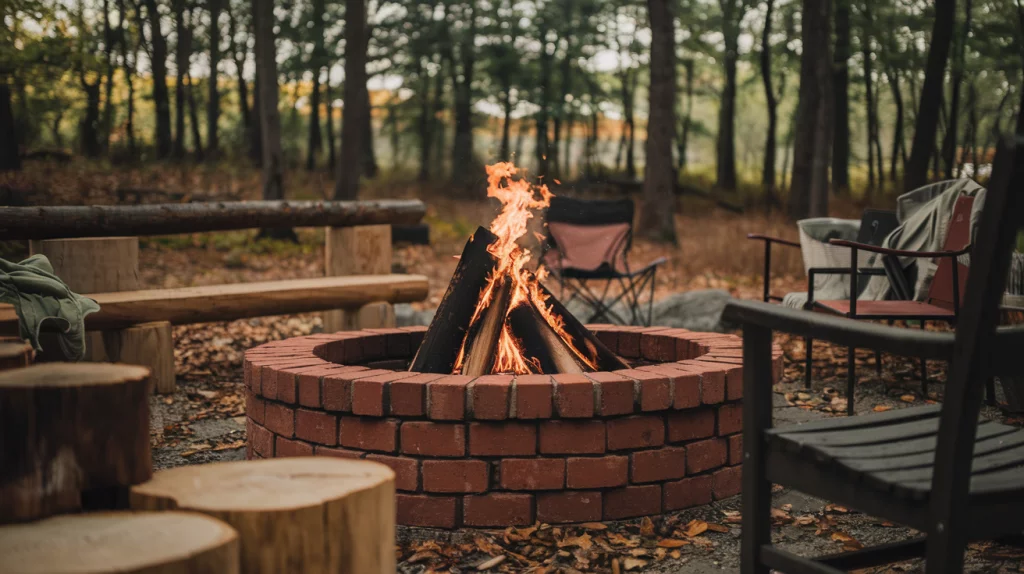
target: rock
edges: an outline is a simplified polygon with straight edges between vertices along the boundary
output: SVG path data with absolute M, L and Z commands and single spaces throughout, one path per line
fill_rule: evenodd
M 711 290 L 692 291 L 673 295 L 654 303 L 652 325 L 687 329 L 695 331 L 710 332 L 723 332 L 731 330 L 731 326 L 722 322 L 721 316 L 726 303 L 732 298 L 727 291 L 715 289 Z
M 412 326 L 428 326 L 436 313 L 436 309 L 418 311 L 408 304 L 401 303 L 393 305 L 396 319 L 396 324 L 399 327 Z

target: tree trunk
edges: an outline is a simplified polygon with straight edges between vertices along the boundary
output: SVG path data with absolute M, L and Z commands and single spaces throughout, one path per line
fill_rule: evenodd
M 251 130 L 250 146 L 248 152 L 251 160 L 258 166 L 263 167 L 262 135 L 263 129 L 262 107 L 260 93 L 260 73 L 258 64 L 256 64 L 254 73 L 253 96 L 253 108 Z M 255 45 L 254 47 L 254 60 L 255 58 Z M 254 3 L 258 0 L 251 0 Z M 255 21 L 255 14 L 252 19 Z
M 137 47 L 133 45 L 130 53 L 128 46 L 128 40 L 124 24 L 127 16 L 125 0 L 118 0 L 118 11 L 119 15 L 118 38 L 122 60 L 123 71 L 128 92 L 126 106 L 126 123 L 125 128 L 128 147 L 128 156 L 134 161 L 137 157 L 137 148 L 134 130 L 135 101 L 134 78 L 134 62 L 137 58 Z M 133 56 L 129 60 L 129 53 Z
M 461 71 L 453 59 L 451 71 L 453 82 L 455 127 L 452 152 L 453 180 L 459 183 L 467 183 L 478 178 L 478 175 L 466 167 L 475 165 L 473 153 L 472 110 L 472 85 L 474 72 L 476 51 L 475 42 L 477 26 L 475 8 L 471 3 L 468 18 L 468 26 L 460 47 Z
M 86 105 L 85 114 L 80 123 L 80 131 L 81 151 L 86 157 L 93 158 L 99 157 L 102 152 L 102 145 L 100 139 L 101 120 L 100 115 L 100 89 L 101 79 L 97 78 L 96 82 L 90 84 L 83 75 L 80 80 L 86 95 Z
M 191 48 L 191 32 L 185 18 L 185 0 L 172 0 L 176 34 L 175 64 L 176 68 L 175 103 L 175 124 L 173 157 L 180 159 L 185 156 L 185 132 L 187 97 L 185 83 L 185 77 L 188 71 Z
M 325 100 L 324 104 L 325 110 L 325 136 L 327 140 L 328 158 L 328 163 L 329 173 L 334 174 L 336 166 L 336 143 L 333 114 L 333 96 L 331 88 L 330 75 L 330 71 L 328 67 L 324 88 L 325 92 Z
M 849 193 L 849 180 L 850 146 L 851 136 L 849 122 L 849 61 L 851 49 L 850 44 L 850 0 L 835 0 L 835 46 L 833 79 L 835 120 L 832 159 L 832 190 L 838 194 Z
M 743 16 L 741 6 L 736 4 L 734 0 L 719 0 L 722 13 L 722 31 L 725 45 L 722 59 L 725 78 L 725 84 L 721 95 L 718 122 L 718 131 L 716 147 L 716 188 L 735 191 L 737 182 L 735 152 L 735 104 L 737 88 L 736 81 L 736 70 L 738 54 L 739 21 Z
M 872 60 L 871 35 L 872 14 L 870 10 L 870 0 L 866 0 L 863 6 L 863 14 L 864 26 L 862 30 L 862 36 L 860 40 L 863 62 L 865 94 L 865 104 L 867 127 L 868 185 L 866 197 L 870 198 L 876 187 L 875 154 L 874 142 L 877 138 L 877 110 L 875 106 Z M 877 175 L 879 180 L 883 177 L 880 171 Z M 837 0 L 841 4 L 845 0 Z M 837 160 L 833 158 L 834 166 Z M 842 114 L 837 113 L 837 118 Z
M 537 163 L 537 176 L 548 176 L 548 117 L 550 100 L 552 56 L 548 54 L 548 47 L 545 39 L 548 30 L 545 24 L 541 23 L 538 30 L 538 37 L 542 39 L 540 59 L 540 95 L 539 108 L 536 118 L 536 140 L 535 151 Z
M 316 170 L 317 158 L 322 147 L 320 123 L 320 89 L 321 89 L 319 77 L 321 71 L 318 67 L 314 67 L 311 93 L 306 165 L 308 171 Z
M 638 229 L 642 235 L 657 242 L 677 243 L 674 223 L 675 207 L 675 175 L 672 158 L 672 143 L 674 135 L 675 71 L 674 20 L 668 0 L 647 0 L 652 36 L 651 46 L 648 135 L 647 139 L 644 186 L 644 200 L 641 208 Z
M 681 174 L 685 169 L 687 165 L 687 159 L 689 135 L 692 120 L 693 98 L 693 84 L 694 62 L 691 58 L 684 61 L 686 102 L 682 121 L 681 132 L 678 142 L 678 170 Z
M 896 114 L 894 123 L 890 165 L 890 181 L 896 182 L 898 170 L 897 166 L 898 162 L 901 158 L 905 161 L 905 147 L 903 130 L 904 122 L 904 105 L 899 80 L 899 75 L 891 67 L 887 67 L 886 76 L 892 92 L 892 97 L 896 107 Z
M 366 0 L 346 0 L 345 25 L 345 39 L 346 51 L 345 56 L 344 105 L 342 117 L 342 138 L 339 170 L 334 193 L 334 199 L 354 199 L 358 197 L 360 178 L 363 166 L 364 150 L 366 140 L 364 116 L 369 114 L 369 101 L 365 98 L 367 77 L 365 68 L 367 39 L 366 23 L 367 11 Z
M 433 139 L 433 113 L 430 95 L 430 78 L 420 61 L 417 62 L 420 87 L 418 96 L 420 107 L 418 121 L 418 132 L 420 148 L 418 182 L 425 182 L 429 180 L 430 174 L 430 159 L 431 143 Z
M 774 4 L 774 0 L 767 0 L 767 9 L 761 43 L 760 64 L 768 115 L 768 125 L 765 146 L 762 175 L 762 184 L 766 193 L 769 205 L 774 201 L 775 179 L 777 114 L 777 104 L 772 83 L 771 49 L 770 38 Z
M 362 131 L 364 139 L 362 163 L 364 176 L 372 179 L 378 175 L 379 169 L 376 159 L 374 141 L 374 134 L 372 120 L 372 107 L 369 94 L 369 90 L 364 86 L 363 95 L 366 113 L 362 116 L 363 118 Z
M 925 78 L 921 93 L 910 157 L 905 170 L 904 181 L 904 191 L 910 191 L 927 183 L 928 175 L 928 161 L 934 148 L 938 123 L 939 109 L 941 102 L 937 95 L 941 94 L 953 30 L 956 0 L 935 0 L 935 16 L 925 71 Z
M 219 22 L 223 0 L 209 0 L 210 21 L 209 32 L 210 52 L 207 110 L 207 158 L 216 159 L 219 152 L 218 124 L 220 108 L 218 85 L 218 67 L 221 56 L 220 48 L 221 34 Z
M 831 0 L 803 0 L 803 22 L 801 36 L 803 48 L 801 59 L 799 101 L 797 115 L 792 179 L 789 207 L 790 216 L 794 219 L 828 216 L 829 158 L 832 141 L 832 107 L 834 103 L 831 87 L 832 75 L 830 49 Z
M 114 52 L 116 41 L 114 32 L 110 24 L 110 13 L 109 0 L 104 0 L 102 4 L 103 20 L 104 55 L 106 64 L 106 78 L 104 104 L 102 119 L 102 148 L 104 152 L 109 151 L 109 143 L 114 121 L 113 90 L 113 80 L 116 69 Z
M 502 90 L 503 115 L 502 130 L 499 158 L 503 161 L 510 161 L 510 140 L 511 116 L 513 108 L 511 97 L 511 80 L 510 75 L 507 71 L 503 70 L 501 74 Z
M 156 117 L 155 136 L 157 151 L 157 159 L 163 159 L 169 157 L 172 152 L 172 140 L 169 91 L 166 83 L 168 50 L 166 39 L 161 29 L 161 16 L 158 9 L 158 0 L 144 0 L 146 4 L 150 30 L 150 42 L 151 46 L 150 63 L 152 70 L 152 80 L 153 84 L 152 93 Z
M 189 73 L 187 76 L 187 100 L 189 112 L 190 126 L 194 149 L 194 156 L 197 161 L 202 161 L 205 156 L 204 148 L 201 136 L 198 108 L 195 99 L 195 91 L 193 83 L 193 79 Z
M 263 200 L 278 200 L 284 198 L 283 175 L 284 167 L 281 146 L 280 118 L 278 108 L 278 74 L 276 60 L 276 47 L 274 29 L 275 19 L 272 0 L 253 0 L 254 9 L 253 14 L 256 42 L 256 66 L 259 74 L 257 83 L 258 101 L 261 128 L 262 154 Z M 264 235 L 278 235 L 272 232 Z
M 0 171 L 21 170 L 21 161 L 18 142 L 18 134 L 15 124 L 15 120 L 11 103 L 11 92 L 8 86 L 6 77 L 0 76 L 0 133 L 9 134 L 5 137 L 0 138 Z
M 627 179 L 634 180 L 637 176 L 635 158 L 635 124 L 634 105 L 638 73 L 636 70 L 628 70 L 626 78 L 628 86 L 624 93 L 625 117 L 627 132 L 626 137 L 626 148 L 625 153 L 626 173 Z
M 951 73 L 951 98 L 947 125 L 942 144 L 942 155 L 946 179 L 952 179 L 955 175 L 957 136 L 959 124 L 959 106 L 961 87 L 965 70 L 965 58 L 966 46 L 970 31 L 972 12 L 972 0 L 964 0 L 964 11 L 965 15 L 955 42 L 955 50 Z

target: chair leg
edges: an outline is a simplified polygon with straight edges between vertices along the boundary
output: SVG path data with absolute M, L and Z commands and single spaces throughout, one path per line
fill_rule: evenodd
M 848 416 L 854 416 L 856 371 L 856 349 L 853 347 L 848 347 L 847 390 L 847 397 L 848 401 L 847 412 Z
M 805 372 L 805 388 L 810 389 L 812 385 L 812 369 L 813 347 L 813 338 L 805 338 L 806 355 Z
M 986 382 L 986 404 L 992 406 L 996 406 L 995 383 L 995 378 L 990 376 Z
M 882 359 L 882 351 L 876 349 L 875 353 L 876 373 L 879 380 L 881 381 L 882 377 L 883 366 Z
M 942 530 L 936 529 L 927 533 L 927 544 L 925 571 L 929 574 L 950 574 L 963 572 L 964 556 L 967 544 L 966 529 L 961 521 L 960 523 L 949 521 Z
M 928 382 L 927 363 L 926 359 L 922 358 L 920 360 L 921 365 L 921 369 L 922 389 L 923 398 L 928 399 Z M 925 321 L 921 320 L 921 330 L 925 330 Z

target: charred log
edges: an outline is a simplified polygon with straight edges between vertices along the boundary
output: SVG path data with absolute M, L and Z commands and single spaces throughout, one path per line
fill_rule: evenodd
M 540 373 L 582 373 L 589 370 L 577 358 L 573 352 L 544 319 L 531 301 L 527 301 L 513 308 L 508 315 L 508 321 L 514 336 L 518 339 L 523 353 L 528 363 Z
M 507 277 L 503 277 L 495 286 L 491 301 L 483 315 L 471 326 L 465 340 L 464 348 L 464 359 L 461 374 L 471 376 L 479 376 L 491 373 L 497 356 L 498 341 L 505 322 L 511 297 L 511 280 Z
M 555 316 L 561 317 L 564 322 L 564 331 L 569 337 L 571 346 L 585 355 L 596 368 L 601 371 L 612 371 L 622 369 L 629 369 L 630 365 L 609 349 L 589 330 L 559 301 L 544 286 L 540 285 L 541 292 L 547 297 L 547 303 Z

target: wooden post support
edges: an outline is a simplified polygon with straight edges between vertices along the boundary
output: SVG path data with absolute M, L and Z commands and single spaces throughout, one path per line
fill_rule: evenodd
M 149 390 L 148 369 L 139 366 L 86 363 L 48 363 L 0 372 L 0 523 L 35 519 L 79 509 L 84 491 L 122 488 L 148 480 L 152 473 L 149 434 Z
M 34 354 L 32 346 L 26 342 L 18 339 L 6 339 L 0 339 L 0 371 L 26 367 L 31 364 Z
M 391 231 L 389 225 L 373 225 L 369 226 L 339 228 L 331 227 L 326 228 L 325 261 L 325 275 L 329 276 L 390 274 L 392 254 Z M 384 302 L 367 304 L 358 309 L 331 310 L 323 313 L 324 331 L 328 333 L 346 330 L 355 330 L 369 328 L 395 327 L 395 319 L 393 305 Z
M 54 269 L 55 274 L 63 280 L 73 292 L 83 294 L 128 291 L 135 291 L 141 288 L 139 277 L 139 249 L 137 237 L 106 237 L 98 238 L 35 240 L 30 242 L 31 252 L 46 255 Z M 86 337 L 86 360 L 93 362 L 112 362 L 144 365 L 149 368 L 156 393 L 171 393 L 175 388 L 173 345 L 169 323 L 160 322 L 137 326 L 130 329 L 100 332 L 88 331 Z
M 386 466 L 368 461 L 323 457 L 300 457 L 215 463 L 174 468 L 156 473 L 151 481 L 131 488 L 131 508 L 138 510 L 178 509 L 201 512 L 226 522 L 238 531 L 240 539 L 241 571 L 246 574 L 274 574 L 286 572 L 366 574 L 393 573 L 396 568 L 394 545 L 396 515 L 394 473 Z
M 238 534 L 227 524 L 200 514 L 179 512 L 143 513 L 115 512 L 101 512 L 55 517 L 31 523 L 0 526 L 0 555 L 3 559 L 0 569 L 3 573 L 94 574 L 120 573 L 127 574 L 233 574 L 239 573 Z

